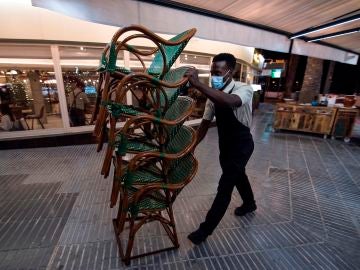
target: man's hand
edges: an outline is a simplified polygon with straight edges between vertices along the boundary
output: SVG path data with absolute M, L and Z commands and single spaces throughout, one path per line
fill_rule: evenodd
M 185 74 L 184 76 L 188 78 L 191 85 L 195 87 L 195 88 L 200 84 L 201 84 L 198 77 L 198 73 L 197 69 L 193 68 L 189 68 Z

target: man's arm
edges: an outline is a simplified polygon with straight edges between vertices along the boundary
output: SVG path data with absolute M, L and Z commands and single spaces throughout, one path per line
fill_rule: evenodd
M 236 95 L 224 93 L 222 91 L 216 90 L 206 85 L 201 83 L 198 78 L 198 73 L 196 69 L 189 69 L 186 74 L 186 75 L 189 79 L 190 83 L 197 89 L 210 99 L 210 100 L 218 105 L 226 107 L 238 107 L 242 105 L 242 102 L 240 97 Z

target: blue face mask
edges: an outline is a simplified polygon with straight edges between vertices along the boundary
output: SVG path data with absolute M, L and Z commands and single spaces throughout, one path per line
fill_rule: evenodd
M 228 73 L 229 71 L 225 74 L 225 76 L 211 76 L 211 82 L 212 88 L 217 89 L 218 89 L 218 90 L 223 88 L 226 83 L 225 81 L 224 83 L 224 78 Z

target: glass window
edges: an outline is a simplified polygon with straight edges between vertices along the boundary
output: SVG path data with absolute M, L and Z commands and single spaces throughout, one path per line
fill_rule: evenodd
M 99 74 L 96 70 L 104 48 L 98 47 L 76 46 L 59 46 L 60 60 L 63 76 L 65 90 L 70 123 L 71 126 L 81 126 L 93 124 L 91 121 L 95 107 L 97 94 L 96 90 L 98 86 L 99 78 Z
M 243 64 L 242 66 L 241 75 L 240 81 L 245 83 L 247 82 L 248 72 L 248 66 Z
M 236 63 L 235 72 L 234 70 L 233 79 L 236 81 L 240 81 L 241 67 L 242 69 L 241 65 L 242 66 L 240 63 Z
M 24 129 L 63 128 L 62 122 L 55 76 L 51 56 L 50 47 L 42 45 L 22 45 L 0 44 L 0 90 L 1 88 L 0 102 L 11 109 L 14 121 L 12 130 L 19 130 L 19 122 Z
M 210 85 L 210 65 L 211 57 L 206 55 L 194 54 L 182 53 L 180 56 L 180 66 L 193 66 L 198 69 L 199 73 L 199 80 L 206 85 Z M 196 101 L 196 105 L 194 110 L 191 116 L 192 119 L 197 119 L 202 118 L 204 112 L 206 100 L 206 96 L 204 96 L 201 92 L 194 88 L 190 88 L 187 94 Z

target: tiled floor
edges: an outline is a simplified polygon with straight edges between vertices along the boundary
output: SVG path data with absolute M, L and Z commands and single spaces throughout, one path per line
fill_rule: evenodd
M 130 268 L 135 269 L 360 269 L 360 147 L 339 141 L 327 140 L 314 136 L 271 132 L 272 112 L 266 108 L 256 114 L 252 130 L 255 141 L 255 151 L 248 165 L 248 172 L 255 194 L 258 206 L 256 213 L 240 218 L 233 215 L 234 208 L 242 203 L 234 189 L 232 202 L 222 222 L 214 233 L 204 244 L 195 247 L 186 238 L 187 234 L 195 229 L 203 219 L 216 191 L 217 182 L 221 172 L 218 163 L 217 134 L 214 127 L 195 152 L 200 164 L 198 174 L 178 198 L 175 204 L 175 213 L 181 246 L 178 250 L 163 253 L 132 261 Z M 95 144 L 69 147 L 45 148 L 1 151 L 0 158 L 0 269 L 126 269 L 118 256 L 111 220 L 115 213 L 107 204 L 111 187 L 109 179 L 103 179 L 99 174 L 102 155 L 96 152 Z M 149 224 L 140 233 L 135 245 L 135 253 L 168 244 L 163 232 L 157 224 Z

